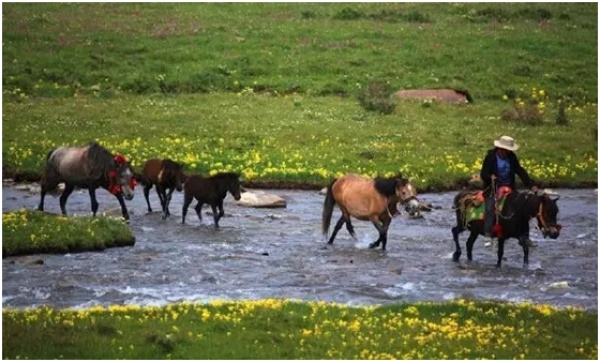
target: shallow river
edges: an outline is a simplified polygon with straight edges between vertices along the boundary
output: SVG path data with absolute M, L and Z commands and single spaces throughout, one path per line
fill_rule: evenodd
M 178 301 L 205 301 L 221 299 L 287 298 L 332 301 L 353 305 L 360 305 L 420 301 L 436 301 L 464 298 L 570 305 L 598 310 L 598 210 L 597 189 L 561 190 L 559 221 L 564 226 L 558 240 L 545 239 L 532 227 L 531 238 L 539 242 L 539 247 L 531 249 L 529 267 L 522 267 L 523 251 L 514 238 L 507 241 L 502 269 L 495 268 L 496 254 L 494 249 L 484 247 L 482 237 L 475 243 L 473 263 L 467 263 L 464 244 L 469 233 L 462 233 L 463 257 L 458 264 L 451 260 L 454 247 L 450 230 L 455 221 L 451 205 L 455 193 L 423 194 L 420 200 L 443 208 L 424 214 L 424 218 L 412 219 L 403 214 L 392 220 L 386 252 L 368 249 L 368 244 L 378 236 L 375 228 L 368 222 L 354 221 L 358 240 L 352 239 L 343 227 L 332 246 L 327 245 L 320 232 L 323 196 L 310 191 L 268 190 L 287 199 L 287 209 L 254 209 L 237 206 L 229 194 L 225 200 L 226 217 L 220 220 L 220 230 L 213 229 L 212 216 L 206 215 L 200 223 L 191 205 L 185 225 L 181 224 L 182 195 L 175 192 L 171 206 L 172 217 L 162 222 L 160 212 L 147 214 L 143 195 L 140 188 L 134 199 L 127 204 L 131 214 L 131 227 L 136 237 L 136 246 L 65 255 L 37 255 L 32 258 L 44 260 L 42 264 L 30 263 L 31 257 L 4 258 L 2 272 L 2 306 L 21 307 L 48 305 L 59 307 L 77 307 L 130 303 L 144 305 L 156 305 Z M 36 207 L 40 196 L 3 185 L 3 211 Z M 88 192 L 76 191 L 67 201 L 68 214 L 89 215 L 90 206 Z M 116 199 L 103 190 L 98 190 L 100 211 L 120 214 Z M 46 211 L 59 212 L 58 197 L 47 196 Z M 160 209 L 156 192 L 151 190 L 151 201 L 155 210 Z M 331 224 L 337 220 L 340 211 L 336 208 Z

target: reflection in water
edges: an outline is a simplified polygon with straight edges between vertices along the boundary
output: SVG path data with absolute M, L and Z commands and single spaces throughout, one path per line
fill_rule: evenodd
M 368 244 L 377 238 L 376 231 L 369 222 L 354 221 L 358 240 L 353 240 L 343 228 L 332 246 L 328 246 L 320 233 L 323 196 L 315 192 L 297 191 L 270 191 L 287 199 L 287 209 L 253 209 L 238 207 L 229 196 L 225 200 L 226 217 L 222 218 L 219 230 L 213 229 L 211 217 L 201 223 L 194 217 L 188 218 L 186 225 L 181 225 L 182 194 L 174 193 L 171 207 L 172 217 L 162 222 L 160 213 L 146 214 L 145 200 L 139 195 L 127 204 L 131 214 L 131 225 L 137 240 L 135 247 L 109 249 L 105 251 L 63 255 L 38 255 L 45 262 L 41 265 L 30 263 L 31 257 L 7 258 L 3 260 L 3 306 L 27 307 L 46 304 L 59 307 L 122 303 L 155 304 L 184 300 L 201 301 L 224 299 L 288 298 L 332 301 L 349 304 L 373 304 L 421 300 L 438 301 L 459 298 L 468 298 L 547 303 L 559 306 L 572 305 L 597 310 L 597 194 L 595 190 L 558 190 L 561 194 L 559 220 L 564 227 L 558 240 L 542 239 L 538 231 L 532 230 L 532 238 L 539 242 L 539 247 L 531 250 L 529 268 L 522 268 L 522 250 L 515 239 L 508 240 L 505 250 L 506 260 L 500 270 L 495 267 L 495 250 L 483 247 L 482 238 L 474 246 L 474 262 L 453 263 L 451 257 L 454 247 L 450 230 L 454 223 L 454 212 L 450 209 L 455 193 L 423 194 L 422 200 L 444 208 L 427 213 L 423 219 L 410 219 L 404 214 L 392 220 L 387 252 L 368 249 Z M 3 186 L 3 212 L 23 207 L 36 208 L 38 196 Z M 90 214 L 89 196 L 82 191 L 73 194 L 66 207 L 70 214 Z M 120 214 L 115 198 L 104 191 L 98 191 L 100 210 Z M 48 197 L 46 204 L 48 212 L 59 212 L 58 198 Z M 466 240 L 466 233 L 460 236 L 462 245 Z M 336 208 L 333 219 L 340 215 Z

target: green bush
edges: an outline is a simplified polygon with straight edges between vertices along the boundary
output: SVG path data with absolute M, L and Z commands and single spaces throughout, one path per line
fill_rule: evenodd
M 396 108 L 396 104 L 392 97 L 392 90 L 388 82 L 377 80 L 378 81 L 373 81 L 367 85 L 367 87 L 358 94 L 358 99 L 359 103 L 365 110 L 369 111 L 378 112 L 382 114 L 392 114 Z

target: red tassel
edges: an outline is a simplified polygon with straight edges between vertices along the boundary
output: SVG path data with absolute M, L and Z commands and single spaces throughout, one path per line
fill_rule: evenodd
M 499 223 L 496 223 L 493 227 L 492 231 L 494 236 L 495 234 L 497 238 L 501 238 L 503 236 L 503 232 L 502 228 Z
M 124 156 L 118 154 L 114 156 L 114 160 L 119 164 L 123 164 L 127 162 Z

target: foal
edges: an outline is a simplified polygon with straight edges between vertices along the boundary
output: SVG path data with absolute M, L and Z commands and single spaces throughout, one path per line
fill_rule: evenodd
M 184 186 L 184 199 L 182 213 L 182 224 L 185 224 L 185 220 L 188 208 L 195 197 L 198 201 L 195 210 L 199 220 L 202 220 L 201 209 L 204 203 L 208 203 L 212 207 L 215 228 L 219 227 L 218 223 L 220 218 L 224 215 L 223 204 L 223 200 L 226 196 L 228 190 L 237 202 L 241 197 L 241 192 L 240 188 L 239 175 L 235 173 L 219 173 L 209 178 L 199 175 L 193 175 L 188 177 Z
M 164 220 L 170 215 L 169 206 L 174 189 L 180 192 L 182 191 L 182 183 L 186 180 L 182 169 L 182 165 L 169 159 L 149 159 L 144 163 L 142 174 L 139 181 L 144 184 L 144 194 L 147 204 L 149 214 L 152 210 L 149 200 L 149 190 L 156 184 L 156 189 L 161 205 L 163 213 L 162 218 Z

